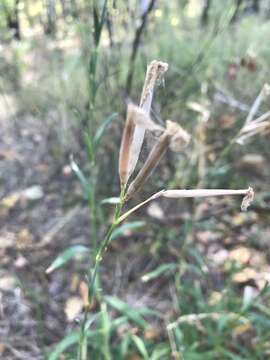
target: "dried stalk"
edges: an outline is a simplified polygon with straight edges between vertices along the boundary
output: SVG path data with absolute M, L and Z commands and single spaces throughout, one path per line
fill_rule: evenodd
M 184 190 L 162 190 L 156 193 L 144 201 L 129 210 L 118 218 L 117 223 L 118 224 L 120 223 L 133 213 L 146 204 L 151 201 L 161 197 L 170 198 L 194 198 L 207 197 L 220 196 L 241 195 L 245 195 L 242 201 L 241 208 L 242 211 L 246 211 L 249 206 L 254 199 L 254 190 L 250 187 L 247 189 L 234 190 L 220 189 L 206 189 Z
M 255 100 L 246 119 L 245 125 L 249 124 L 254 118 L 260 106 L 262 101 L 270 94 L 270 88 L 269 84 L 265 83 L 263 87 L 259 94 Z
M 218 189 L 204 189 L 184 190 L 167 190 L 163 191 L 161 195 L 164 197 L 169 198 L 191 198 L 206 197 L 217 196 L 238 195 L 245 195 L 253 190 L 251 188 L 247 189 L 236 190 Z

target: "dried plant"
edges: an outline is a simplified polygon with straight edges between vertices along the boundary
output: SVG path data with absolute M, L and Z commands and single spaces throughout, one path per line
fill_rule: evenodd
M 121 183 L 121 187 L 124 187 L 128 181 L 129 178 L 134 170 L 134 153 L 132 150 L 132 146 L 134 139 L 134 134 L 136 126 L 141 126 L 146 127 L 151 129 L 154 128 L 154 124 L 148 116 L 146 112 L 142 109 L 130 103 L 127 110 L 127 116 L 123 133 L 120 150 L 119 157 L 119 174 Z
M 169 65 L 161 61 L 153 60 L 147 68 L 146 76 L 141 96 L 140 107 L 149 115 L 151 110 L 151 106 L 154 92 L 154 88 L 157 80 L 161 78 L 163 74 L 167 71 Z M 133 139 L 131 147 L 132 158 L 130 161 L 130 172 L 132 173 L 134 170 L 138 161 L 142 146 L 146 129 L 146 124 L 142 123 L 138 123 L 135 128 Z
M 266 83 L 255 100 L 251 108 L 244 124 L 237 135 L 234 140 L 241 145 L 244 144 L 247 139 L 259 133 L 261 133 L 270 128 L 270 111 L 268 111 L 259 117 L 254 119 L 262 102 L 270 95 L 270 86 Z
M 174 199 L 192 197 L 192 198 L 214 196 L 224 196 L 239 195 L 244 196 L 241 206 L 242 210 L 246 210 L 254 198 L 254 193 L 252 188 L 237 190 L 211 189 L 205 189 L 185 190 L 181 189 L 171 190 L 161 190 L 135 206 L 122 213 L 123 208 L 126 204 L 128 200 L 141 190 L 147 181 L 165 153 L 167 149 L 178 152 L 183 150 L 186 145 L 190 142 L 191 136 L 178 124 L 172 121 L 167 120 L 165 129 L 157 125 L 149 117 L 153 96 L 155 81 L 167 70 L 168 65 L 162 62 L 157 61 L 153 61 L 148 67 L 144 86 L 139 107 L 132 104 L 128 105 L 126 122 L 123 133 L 119 157 L 119 174 L 121 186 L 121 190 L 119 200 L 116 205 L 112 223 L 104 237 L 99 243 L 94 254 L 94 263 L 89 272 L 89 283 L 84 295 L 85 310 L 80 333 L 78 359 L 85 360 L 88 358 L 87 349 L 88 313 L 92 310 L 95 299 L 100 302 L 101 298 L 100 287 L 97 281 L 100 264 L 107 249 L 119 224 L 140 208 L 149 202 L 161 197 Z M 130 185 L 128 187 L 128 182 L 136 166 L 144 139 L 146 129 L 153 131 L 159 130 L 161 134 L 149 154 L 147 159 Z M 248 127 L 255 122 L 251 121 L 247 125 Z M 101 308 L 105 304 L 101 303 Z M 85 251 L 85 248 L 79 249 Z

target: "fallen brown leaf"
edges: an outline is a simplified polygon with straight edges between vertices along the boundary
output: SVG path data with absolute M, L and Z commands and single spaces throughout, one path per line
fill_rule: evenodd
M 250 249 L 246 247 L 242 246 L 234 249 L 229 252 L 229 259 L 232 260 L 233 260 L 241 264 L 245 265 L 250 261 L 252 254 L 251 249 Z

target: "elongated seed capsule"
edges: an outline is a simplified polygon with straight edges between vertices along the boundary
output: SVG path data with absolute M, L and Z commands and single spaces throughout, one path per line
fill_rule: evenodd
M 129 176 L 130 150 L 134 133 L 135 127 L 135 123 L 134 119 L 135 115 L 135 108 L 134 106 L 130 104 L 127 111 L 127 116 L 123 133 L 122 137 L 120 150 L 119 157 L 119 174 L 121 185 L 122 186 L 123 186 L 127 183 Z
M 150 176 L 153 171 L 166 151 L 170 143 L 170 136 L 166 129 L 151 151 L 145 163 L 134 180 L 130 185 L 127 192 L 126 199 L 127 200 L 133 196 L 137 192 L 142 188 L 146 181 Z
M 155 84 L 158 79 L 166 72 L 168 68 L 168 64 L 160 61 L 154 60 L 148 65 L 144 84 L 142 92 L 139 106 L 149 115 L 151 110 L 151 106 L 153 97 Z M 133 156 L 130 163 L 130 172 L 133 173 L 137 164 L 141 150 L 144 139 L 146 128 L 146 124 L 138 123 L 135 128 L 133 139 L 131 147 L 131 152 Z
M 169 146 L 171 145 L 172 140 L 175 136 L 179 136 L 179 133 L 182 133 L 182 143 L 186 145 L 189 140 L 189 136 L 178 124 L 171 121 L 167 119 L 166 125 L 166 129 L 160 137 L 159 139 L 152 149 L 145 163 L 134 180 L 130 185 L 127 192 L 126 199 L 127 200 L 133 196 L 137 192 L 141 189 L 156 167 Z
M 131 144 L 134 142 L 134 132 L 137 125 L 144 124 L 145 128 L 153 131 L 162 130 L 162 128 L 153 122 L 145 111 L 137 106 L 129 103 L 127 111 L 127 117 L 123 133 L 120 150 L 119 157 L 119 175 L 122 187 L 126 184 L 133 171 L 132 165 L 134 161 L 134 156 L 137 155 L 133 153 Z

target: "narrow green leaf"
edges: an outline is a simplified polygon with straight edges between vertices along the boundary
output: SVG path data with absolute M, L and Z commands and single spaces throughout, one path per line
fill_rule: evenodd
M 116 113 L 114 113 L 105 118 L 101 125 L 100 125 L 96 131 L 95 136 L 94 134 L 93 144 L 95 149 L 97 148 L 104 133 L 109 125 L 112 121 L 118 114 Z
M 127 316 L 128 320 L 129 319 L 142 328 L 146 328 L 147 327 L 147 323 L 141 315 L 140 315 L 138 310 L 132 308 L 127 304 L 122 301 L 116 297 L 111 296 L 107 296 L 106 295 L 105 300 L 108 304 L 110 306 L 118 311 L 123 314 Z
M 144 226 L 145 226 L 146 223 L 143 221 L 135 221 L 133 222 L 129 222 L 122 225 L 115 230 L 114 231 L 112 234 L 111 239 L 111 241 L 122 235 L 123 235 L 124 232 L 128 230 L 132 230 L 140 228 Z
M 79 254 L 89 252 L 89 249 L 86 247 L 82 245 L 74 245 L 67 249 L 59 255 L 57 257 L 52 263 L 46 271 L 46 273 L 50 273 L 58 268 L 62 267 L 63 265 L 69 261 L 74 257 Z
M 69 334 L 66 337 L 58 343 L 55 348 L 49 355 L 48 360 L 59 360 L 60 355 L 69 347 L 79 342 L 80 334 L 79 332 L 73 332 Z
M 168 344 L 164 343 L 164 344 L 157 345 L 153 351 L 150 358 L 152 360 L 160 360 L 169 358 L 170 350 L 170 348 Z
M 112 204 L 114 205 L 119 204 L 120 200 L 120 198 L 118 197 L 109 197 L 111 198 L 106 198 L 101 201 L 101 204 Z
M 90 316 L 88 314 L 88 319 L 85 324 L 84 329 L 86 332 L 90 327 L 96 320 L 100 315 L 100 313 L 98 313 Z
M 91 163 L 93 163 L 95 160 L 95 154 L 94 149 L 93 142 L 90 136 L 87 132 L 84 132 L 84 141 L 86 146 L 88 158 Z
M 91 187 L 89 182 L 77 164 L 74 160 L 71 160 L 71 167 L 73 171 L 79 180 L 85 199 L 89 200 L 91 195 Z
M 98 46 L 99 44 L 100 38 L 104 24 L 106 17 L 107 0 L 104 0 L 102 11 L 101 15 L 99 17 L 98 10 L 96 3 L 94 2 L 93 14 L 94 20 L 94 33 L 95 45 Z
M 120 347 L 120 351 L 122 358 L 126 359 L 130 343 L 130 335 L 131 334 L 127 333 L 122 337 L 122 339 Z
M 57 344 L 53 351 L 49 354 L 48 359 L 49 360 L 58 360 L 60 359 L 60 355 L 68 348 L 73 345 L 77 345 L 79 343 L 80 337 L 80 332 L 78 331 L 74 331 L 69 334 Z M 87 331 L 87 338 L 94 338 L 100 335 L 102 331 L 98 330 L 95 330 L 97 331 Z
M 98 10 L 97 6 L 94 1 L 93 13 L 94 31 L 94 37 L 96 47 L 98 45 L 100 30 L 100 24 Z
M 136 335 L 132 335 L 131 338 L 138 350 L 145 360 L 148 360 L 149 358 L 149 356 L 147 350 L 143 341 L 143 340 Z
M 142 278 L 141 278 L 143 282 L 147 282 L 150 280 L 154 279 L 158 277 L 165 272 L 166 272 L 170 270 L 175 270 L 173 269 L 177 268 L 177 264 L 173 263 L 167 263 L 169 264 L 164 264 L 158 267 L 154 270 L 142 276 Z

